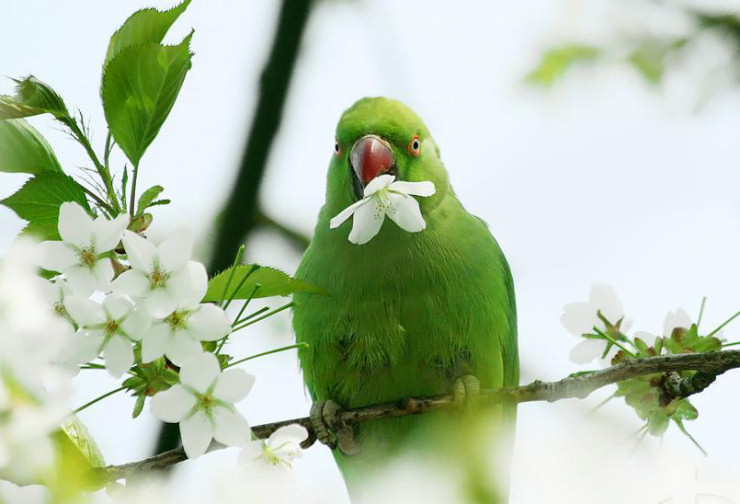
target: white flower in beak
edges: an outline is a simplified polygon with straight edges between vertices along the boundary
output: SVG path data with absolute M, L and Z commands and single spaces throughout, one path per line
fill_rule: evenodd
M 367 243 L 379 233 L 386 215 L 401 228 L 409 232 L 419 232 L 426 228 L 426 223 L 421 214 L 418 202 L 413 196 L 428 197 L 435 193 L 435 185 L 430 181 L 415 182 L 395 181 L 395 175 L 383 174 L 373 179 L 364 189 L 363 198 L 350 206 L 331 219 L 329 227 L 333 229 L 338 227 L 351 216 L 353 216 L 353 226 L 348 238 L 350 242 L 360 245 Z

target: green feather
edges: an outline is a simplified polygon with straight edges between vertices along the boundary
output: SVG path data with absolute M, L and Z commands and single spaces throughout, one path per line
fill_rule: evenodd
M 411 109 L 396 101 L 383 98 L 364 98 L 345 111 L 335 132 L 341 154 L 332 156 L 328 174 L 326 202 L 320 213 L 315 233 L 295 276 L 328 291 L 328 296 L 296 292 L 293 322 L 298 341 L 310 344 L 298 353 L 307 386 L 314 400 L 332 399 L 347 409 L 409 397 L 449 393 L 456 378 L 468 373 L 476 376 L 484 389 L 519 384 L 515 299 L 511 273 L 503 253 L 484 222 L 467 212 L 454 194 L 438 149 L 424 123 Z M 418 233 L 407 233 L 387 218 L 377 236 L 361 247 L 348 241 L 351 219 L 336 229 L 329 228 L 329 220 L 356 200 L 348 157 L 353 143 L 364 134 L 375 134 L 390 142 L 396 161 L 399 179 L 410 181 L 432 180 L 436 187 L 435 196 L 417 199 L 428 228 Z M 440 419 L 436 413 L 364 423 L 355 428 L 362 453 L 350 457 L 334 453 L 346 477 L 381 463 L 409 440 L 419 437 L 414 432 Z M 422 154 L 414 157 L 406 148 L 415 134 L 422 140 Z M 516 409 L 507 406 L 505 416 L 512 419 Z

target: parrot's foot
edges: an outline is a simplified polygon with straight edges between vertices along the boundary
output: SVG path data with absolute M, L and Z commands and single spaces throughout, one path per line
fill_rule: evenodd
M 313 402 L 311 408 L 309 417 L 316 437 L 321 443 L 326 445 L 333 449 L 337 448 L 343 453 L 347 455 L 353 455 L 359 453 L 360 449 L 358 444 L 354 439 L 354 433 L 352 427 L 343 422 L 340 417 L 342 410 L 340 406 L 335 402 L 331 400 Z
M 456 380 L 453 389 L 454 402 L 460 407 L 466 407 L 475 405 L 478 403 L 480 396 L 480 382 L 477 377 L 470 375 L 464 375 Z

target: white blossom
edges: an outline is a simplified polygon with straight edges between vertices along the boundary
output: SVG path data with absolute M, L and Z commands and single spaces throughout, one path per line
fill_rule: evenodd
M 148 240 L 130 231 L 124 232 L 123 243 L 131 269 L 124 272 L 112 283 L 114 291 L 140 298 L 146 308 L 153 317 L 162 318 L 173 312 L 179 306 L 191 306 L 201 300 L 207 287 L 207 276 L 204 265 L 190 260 L 193 244 L 193 239 L 189 232 L 182 230 L 177 232 L 157 246 Z
M 231 325 L 224 310 L 212 304 L 203 304 L 195 303 L 191 305 L 182 305 L 162 319 L 154 321 L 151 326 L 144 334 L 142 342 L 142 362 L 149 362 L 163 355 L 175 364 L 180 365 L 190 357 L 203 351 L 200 341 L 214 341 L 224 338 L 231 330 Z
M 239 369 L 228 369 L 222 373 L 215 355 L 208 353 L 202 353 L 190 357 L 180 368 L 180 383 L 154 396 L 151 402 L 152 412 L 161 420 L 172 423 L 179 423 L 184 450 L 189 458 L 195 458 L 205 453 L 212 439 L 229 446 L 242 446 L 250 439 L 251 433 L 248 423 L 240 413 L 235 409 L 234 404 L 247 396 L 255 381 L 254 377 Z
M 73 331 L 71 325 L 53 314 L 45 298 L 44 289 L 46 281 L 36 275 L 38 244 L 21 239 L 12 246 L 9 253 L 0 263 L 0 477 L 20 483 L 36 482 L 54 463 L 50 434 L 67 414 L 66 401 L 70 386 L 71 375 L 62 369 L 61 362 L 66 359 Z
M 679 308 L 674 312 L 668 311 L 664 319 L 662 336 L 665 338 L 670 338 L 675 328 L 680 328 L 689 329 L 693 324 L 691 318 L 683 308 Z M 642 340 L 649 346 L 654 345 L 658 335 L 644 331 L 637 331 L 634 337 L 638 337 Z M 720 339 L 722 338 L 722 330 L 714 335 L 716 337 Z
M 268 465 L 276 467 L 290 467 L 292 460 L 302 455 L 302 450 L 299 444 L 308 438 L 308 431 L 302 426 L 298 424 L 292 424 L 281 427 L 271 434 L 267 440 L 257 440 L 249 442 L 243 449 L 239 457 L 239 463 L 258 462 L 262 462 Z
M 373 179 L 364 189 L 363 198 L 351 205 L 330 220 L 330 227 L 333 229 L 338 227 L 351 216 L 353 216 L 353 226 L 348 238 L 350 242 L 360 245 L 368 242 L 379 233 L 386 216 L 407 232 L 419 232 L 426 228 L 426 223 L 421 214 L 419 203 L 413 196 L 428 197 L 435 193 L 435 185 L 429 181 L 416 182 L 396 181 L 394 175 L 384 174 Z
M 78 341 L 78 362 L 86 362 L 96 358 L 102 351 L 107 371 L 115 378 L 122 376 L 134 363 L 133 342 L 138 341 L 151 324 L 151 318 L 144 310 L 137 308 L 126 298 L 117 294 L 111 294 L 103 300 L 102 305 L 81 296 L 69 296 L 65 302 L 66 310 L 79 327 L 83 335 Z
M 580 337 L 585 334 L 594 334 L 594 327 L 603 332 L 607 331 L 606 326 L 599 316 L 599 312 L 611 325 L 615 325 L 622 319 L 620 329 L 625 332 L 632 323 L 628 320 L 624 320 L 624 314 L 622 304 L 612 286 L 605 284 L 594 284 L 591 289 L 588 302 L 578 302 L 565 305 L 561 320 L 562 325 L 575 336 Z M 607 343 L 604 339 L 585 338 L 573 347 L 570 353 L 570 358 L 573 362 L 581 364 L 589 362 L 602 356 L 606 348 Z M 608 362 L 611 358 L 607 357 L 604 361 Z
M 679 328 L 689 329 L 693 323 L 687 312 L 683 308 L 679 308 L 674 312 L 669 311 L 666 315 L 663 326 L 663 336 L 669 339 L 674 329 Z
M 86 297 L 96 290 L 106 291 L 114 275 L 114 271 L 109 252 L 118 244 L 130 218 L 124 214 L 111 221 L 101 216 L 93 220 L 79 204 L 65 201 L 60 207 L 58 229 L 62 241 L 45 241 L 39 245 L 40 254 L 39 265 L 46 269 L 63 273 L 75 293 Z

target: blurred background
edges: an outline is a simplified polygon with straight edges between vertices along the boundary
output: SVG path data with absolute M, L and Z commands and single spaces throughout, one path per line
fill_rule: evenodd
M 736 1 L 556 0 L 529 2 L 471 2 L 364 0 L 209 2 L 195 0 L 165 39 L 175 44 L 194 27 L 194 60 L 179 99 L 140 167 L 140 187 L 162 184 L 172 205 L 157 208 L 150 236 L 157 240 L 186 225 L 200 235 L 198 258 L 211 265 L 231 261 L 236 245 L 246 239 L 248 260 L 294 272 L 324 199 L 325 170 L 332 154 L 335 124 L 343 110 L 363 96 L 383 95 L 403 100 L 424 118 L 439 146 L 457 194 L 468 209 L 488 222 L 510 261 L 517 289 L 523 381 L 557 379 L 579 369 L 567 359 L 576 340 L 559 323 L 563 304 L 586 299 L 594 281 L 614 284 L 635 329 L 661 334 L 664 313 L 682 306 L 696 319 L 703 295 L 708 299 L 702 327 L 714 328 L 740 308 L 740 82 L 740 3 Z M 639 502 L 676 502 L 692 481 L 725 484 L 740 473 L 739 373 L 730 373 L 693 400 L 701 416 L 686 427 L 710 454 L 705 458 L 673 425 L 662 441 L 648 437 L 638 444 L 634 433 L 642 423 L 617 399 L 592 415 L 587 412 L 612 392 L 605 389 L 587 400 L 521 405 L 512 478 L 512 502 Z M 136 8 L 173 6 L 173 1 L 4 0 L 0 28 L 0 73 L 11 78 L 32 74 L 51 85 L 89 120 L 98 150 L 105 140 L 105 121 L 98 95 L 100 73 L 109 37 Z M 293 351 L 255 360 L 244 368 L 258 377 L 257 386 L 240 408 L 252 424 L 305 416 L 309 407 Z M 110 463 L 125 463 L 152 454 L 160 427 L 148 410 L 132 421 L 133 399 L 116 395 L 81 415 Z M 320 489 L 328 502 L 348 502 L 328 449 L 316 445 L 294 464 L 296 477 Z M 231 354 L 248 355 L 294 341 L 287 313 L 233 337 Z M 237 454 L 227 449 L 181 465 L 172 475 L 194 490 Z M 30 119 L 49 140 L 66 170 L 87 164 L 85 153 L 45 116 Z M 78 377 L 75 406 L 116 386 L 105 374 Z M 24 225 L 9 209 L 0 206 L 0 256 Z M 10 195 L 23 183 L 25 176 L 2 174 L 0 198 Z M 740 340 L 740 322 L 724 330 L 728 341 Z M 12 81 L 0 82 L 0 93 L 11 93 Z M 111 165 L 121 168 L 126 160 L 120 155 Z

